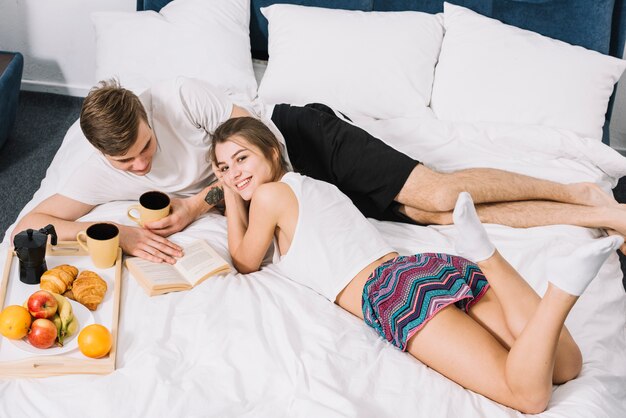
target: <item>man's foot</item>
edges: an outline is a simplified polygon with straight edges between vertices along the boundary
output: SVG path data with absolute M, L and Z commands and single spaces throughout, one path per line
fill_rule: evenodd
M 487 233 L 479 219 L 477 214 L 470 194 L 466 192 L 461 192 L 458 197 L 453 214 L 453 221 L 458 232 L 455 244 L 456 251 L 461 256 L 471 261 L 476 262 L 484 261 L 493 255 L 495 251 L 495 247 L 489 239 Z
M 617 249 L 624 243 L 624 239 L 620 236 L 609 236 L 592 242 L 578 248 L 572 253 L 565 257 L 561 257 L 550 260 L 547 269 L 548 281 L 565 292 L 575 296 L 580 296 L 584 291 L 596 275 L 610 254 Z

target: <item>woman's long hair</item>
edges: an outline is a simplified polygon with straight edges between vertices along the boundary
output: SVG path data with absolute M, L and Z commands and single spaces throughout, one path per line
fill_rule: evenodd
M 231 140 L 233 136 L 239 136 L 243 138 L 260 150 L 264 157 L 268 159 L 272 164 L 274 181 L 278 175 L 288 171 L 288 165 L 281 151 L 281 146 L 275 135 L 272 132 L 264 123 L 257 119 L 250 117 L 238 117 L 227 120 L 218 127 L 212 137 L 211 145 L 211 149 L 209 153 L 210 161 L 217 165 L 217 159 L 215 151 L 216 145 Z

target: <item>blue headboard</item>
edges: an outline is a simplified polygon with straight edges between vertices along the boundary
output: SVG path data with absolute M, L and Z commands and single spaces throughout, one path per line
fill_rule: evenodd
M 626 10 L 623 6 L 625 0 L 451 0 L 451 2 L 472 9 L 481 14 L 495 18 L 509 24 L 534 31 L 550 37 L 621 58 L 626 35 Z M 287 3 L 340 9 L 371 11 L 394 11 L 409 10 L 436 13 L 443 11 L 443 0 L 293 0 L 287 1 L 251 0 L 251 15 L 250 30 L 252 54 L 254 58 L 267 59 L 267 22 L 260 12 L 260 8 L 276 3 Z M 172 0 L 137 0 L 137 10 L 151 10 L 158 11 Z
M 626 35 L 626 15 L 625 0 L 448 0 L 449 2 L 469 8 L 479 13 L 518 27 L 534 31 L 543 35 L 617 57 L 622 59 Z M 250 33 L 252 58 L 267 59 L 268 23 L 261 13 L 259 8 L 278 3 L 286 3 L 331 8 L 368 11 L 402 11 L 406 10 L 433 13 L 442 12 L 444 0 L 251 0 L 251 10 Z M 137 0 L 137 11 L 148 10 L 158 11 L 172 0 Z M 613 94 L 609 103 L 604 129 L 603 142 L 609 143 L 609 122 L 615 94 Z

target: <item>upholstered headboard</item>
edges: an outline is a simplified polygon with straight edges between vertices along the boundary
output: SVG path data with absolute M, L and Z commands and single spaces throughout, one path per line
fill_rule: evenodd
M 543 35 L 621 58 L 623 52 L 626 33 L 626 12 L 623 0 L 462 0 L 451 0 L 450 2 L 475 10 L 481 14 L 495 18 L 509 24 L 534 31 Z M 443 11 L 443 0 L 295 0 L 289 1 L 251 0 L 251 18 L 250 27 L 252 54 L 254 58 L 267 59 L 267 22 L 260 12 L 260 8 L 276 3 L 286 3 L 342 9 L 370 11 L 392 11 L 409 10 L 436 13 Z M 137 0 L 137 10 L 151 10 L 158 11 L 172 0 Z
M 446 0 L 452 3 L 471 9 L 483 15 L 495 18 L 505 23 L 539 33 L 543 35 L 617 57 L 622 59 L 626 37 L 626 15 L 625 0 Z M 438 13 L 443 11 L 444 0 L 251 0 L 250 36 L 252 57 L 263 60 L 268 58 L 268 23 L 259 9 L 277 3 L 284 3 L 340 9 L 370 11 L 419 11 L 429 13 Z M 158 11 L 172 0 L 137 0 L 137 11 L 148 10 Z M 615 94 L 611 98 L 607 111 L 603 139 L 604 143 L 609 143 L 609 125 Z

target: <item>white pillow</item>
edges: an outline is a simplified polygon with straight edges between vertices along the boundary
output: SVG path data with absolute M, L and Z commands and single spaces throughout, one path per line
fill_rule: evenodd
M 260 9 L 269 22 L 269 62 L 259 88 L 259 97 L 269 104 L 284 103 L 300 105 L 312 102 L 322 102 L 350 115 L 359 114 L 376 118 L 386 118 L 417 116 L 428 112 L 435 66 L 443 35 L 443 29 L 440 17 L 420 12 L 365 12 L 279 4 Z
M 97 12 L 92 14 L 96 35 L 96 78 L 100 80 L 117 76 L 123 85 L 138 92 L 157 82 L 183 75 L 207 81 L 231 93 L 241 93 L 242 97 L 255 98 L 257 86 L 252 67 L 249 32 L 250 0 L 176 0 L 163 7 L 159 13 L 153 11 L 133 12 Z
M 540 35 L 536 33 L 504 24 L 496 20 L 485 17 L 465 8 L 444 3 L 444 20 L 445 34 L 435 74 L 431 106 L 437 117 L 444 120 L 475 122 L 499 122 L 521 124 L 535 124 L 570 130 L 584 137 L 601 139 L 607 105 L 615 84 L 626 67 L 625 61 Z

